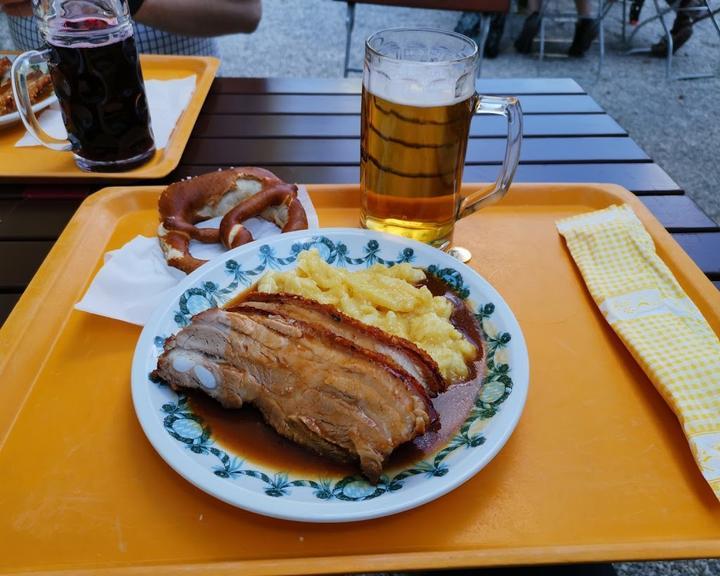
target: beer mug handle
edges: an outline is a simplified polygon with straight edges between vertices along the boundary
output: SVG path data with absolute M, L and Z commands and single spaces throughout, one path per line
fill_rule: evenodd
M 34 136 L 42 145 L 54 150 L 64 151 L 71 149 L 71 143 L 67 140 L 57 139 L 46 132 L 41 126 L 34 113 L 28 88 L 27 77 L 27 70 L 32 66 L 47 62 L 50 50 L 28 51 L 18 56 L 13 63 L 11 75 L 13 95 L 19 115 L 28 132 Z
M 508 121 L 508 134 L 503 164 L 497 179 L 489 192 L 485 189 L 472 192 L 461 200 L 458 212 L 458 219 L 470 215 L 480 208 L 498 200 L 504 196 L 510 186 L 519 162 L 522 137 L 522 112 L 519 101 L 514 97 L 502 97 L 478 96 L 474 111 L 479 114 L 503 115 Z

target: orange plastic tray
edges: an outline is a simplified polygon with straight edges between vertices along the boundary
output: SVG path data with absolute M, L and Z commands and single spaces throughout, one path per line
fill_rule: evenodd
M 104 251 L 118 247 L 138 234 L 154 235 L 157 220 L 156 203 L 160 188 L 111 188 L 89 197 L 67 227 L 0 332 L 0 572 L 23 571 L 81 573 L 83 569 L 108 574 L 258 574 L 352 572 L 510 564 L 720 556 L 720 505 L 701 477 L 674 416 L 598 312 L 554 226 L 555 219 L 625 201 L 632 206 L 654 238 L 660 254 L 716 331 L 720 331 L 720 294 L 636 198 L 621 188 L 605 185 L 515 185 L 505 200 L 459 223 L 455 241 L 473 252 L 471 264 L 503 294 L 522 326 L 529 347 L 531 374 L 529 398 L 519 425 L 501 453 L 473 479 L 437 501 L 400 515 L 354 524 L 316 525 L 273 520 L 236 509 L 203 493 L 174 473 L 151 448 L 134 416 L 130 393 L 130 367 L 139 327 L 71 310 L 101 263 Z M 309 186 L 323 226 L 358 225 L 358 190 L 352 186 Z
M 26 132 L 21 122 L 10 127 L 0 128 L 0 179 L 35 178 L 49 179 L 58 178 L 78 180 L 105 181 L 112 179 L 147 179 L 162 178 L 171 172 L 178 164 L 216 73 L 219 63 L 219 59 L 208 57 L 154 55 L 141 55 L 141 65 L 145 79 L 167 80 L 196 75 L 196 87 L 190 103 L 181 116 L 166 147 L 157 151 L 153 158 L 141 167 L 126 172 L 94 173 L 82 171 L 76 166 L 71 152 L 57 152 L 41 146 L 16 148 L 15 144 Z

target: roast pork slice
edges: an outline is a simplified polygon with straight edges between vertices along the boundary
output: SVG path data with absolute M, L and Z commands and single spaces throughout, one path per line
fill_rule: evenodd
M 248 403 L 256 405 L 268 423 L 280 434 L 321 454 L 343 461 L 358 461 L 363 474 L 373 482 L 379 478 L 385 460 L 396 447 L 437 426 L 437 416 L 424 390 L 415 379 L 381 354 L 361 348 L 349 340 L 314 325 L 257 309 L 230 311 L 214 308 L 199 314 L 181 331 L 166 341 L 164 353 L 159 358 L 156 374 L 175 389 L 194 388 L 202 390 L 230 409 Z
M 424 386 L 429 396 L 433 397 L 447 389 L 447 383 L 443 377 L 436 362 L 423 350 L 410 341 L 390 334 L 380 329 L 365 324 L 340 312 L 332 306 L 326 305 L 292 294 L 251 292 L 236 309 L 256 308 L 289 317 L 322 327 L 337 335 L 352 341 L 359 346 L 387 356 Z

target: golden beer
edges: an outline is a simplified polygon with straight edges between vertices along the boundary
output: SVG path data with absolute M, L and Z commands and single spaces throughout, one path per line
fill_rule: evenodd
M 516 97 L 478 96 L 475 84 L 478 68 L 478 48 L 474 41 L 457 33 L 427 29 L 396 28 L 376 32 L 367 39 L 363 75 L 360 179 L 362 204 L 361 225 L 368 229 L 392 233 L 445 249 L 451 244 L 455 221 L 502 197 L 508 190 L 518 164 L 522 134 L 522 112 Z M 463 196 L 460 191 L 471 120 L 474 114 L 504 115 L 508 124 L 508 137 L 504 161 L 495 185 L 481 187 Z
M 474 95 L 460 102 L 443 106 L 421 106 L 400 104 L 381 98 L 363 88 L 362 105 L 361 150 L 362 225 L 369 229 L 395 233 L 441 247 L 449 243 L 455 222 L 470 124 L 474 109 Z

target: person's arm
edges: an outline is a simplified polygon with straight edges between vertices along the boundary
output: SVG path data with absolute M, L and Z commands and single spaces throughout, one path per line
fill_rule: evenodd
M 143 0 L 134 17 L 135 21 L 172 33 L 196 36 L 214 36 L 237 33 L 250 33 L 256 29 L 260 21 L 262 13 L 261 0 Z M 32 16 L 32 8 L 29 0 L 0 0 L 0 10 L 12 16 Z
M 10 16 L 33 16 L 32 6 L 29 0 L 0 0 L 0 11 L 6 13 Z
M 261 0 L 171 0 L 144 0 L 134 16 L 135 20 L 155 28 L 178 34 L 197 36 L 214 36 L 237 33 L 250 33 L 256 29 L 260 21 L 262 13 Z

